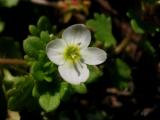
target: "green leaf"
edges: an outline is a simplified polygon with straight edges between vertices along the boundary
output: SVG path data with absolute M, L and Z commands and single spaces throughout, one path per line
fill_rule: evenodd
M 34 36 L 38 36 L 40 31 L 39 30 L 35 25 L 29 25 L 29 32 Z
M 31 67 L 30 72 L 34 78 L 35 80 L 40 81 L 44 80 L 48 82 L 52 82 L 54 74 L 55 69 L 53 65 L 54 64 L 50 64 L 50 66 L 45 66 L 47 65 L 43 63 L 45 62 L 39 61 L 37 61 L 33 63 Z M 55 76 L 54 79 L 56 76 L 55 74 Z
M 41 70 L 42 68 L 43 63 L 39 62 L 41 61 L 37 61 L 33 63 L 30 70 L 30 73 L 33 74 L 37 71 Z
M 107 48 L 113 46 L 117 45 L 116 44 L 116 41 L 113 35 L 112 34 L 112 26 L 111 17 L 107 16 L 106 16 L 103 14 L 97 14 L 97 13 L 93 16 L 96 18 L 87 21 L 87 26 L 95 31 L 95 36 L 96 40 L 100 40 L 100 41 L 105 44 L 103 45 Z
M 46 76 L 45 75 L 44 80 L 48 82 L 52 82 L 53 78 L 52 80 L 52 77 L 48 76 Z
M 26 53 L 28 55 L 35 58 L 38 58 L 39 52 L 39 50 L 43 50 L 43 44 L 38 37 L 32 36 L 27 38 L 26 38 L 23 43 L 23 46 L 24 50 Z
M 90 75 L 87 81 L 85 82 L 87 83 L 91 83 L 97 80 L 98 80 L 99 77 L 102 76 L 102 72 L 98 67 L 94 66 L 89 66 L 88 69 L 89 67 Z
M 137 14 L 137 11 L 133 10 L 129 10 L 127 13 L 127 15 L 130 19 L 131 17 L 131 25 L 134 31 L 141 34 L 145 33 L 149 33 L 153 35 L 157 32 L 159 32 L 160 28 L 159 25 L 155 24 L 154 21 L 147 20 L 143 20 L 141 16 L 139 15 L 141 14 Z
M 127 81 L 118 81 L 118 86 L 120 90 L 124 90 L 124 89 L 128 88 L 129 84 Z
M 47 93 L 40 96 L 39 101 L 40 106 L 47 112 L 49 112 L 54 111 L 57 107 L 58 109 L 58 107 L 60 103 L 60 95 L 57 93 L 56 93 L 53 95 L 47 92 Z
M 12 75 L 8 69 L 3 69 L 4 79 L 3 77 L 4 81 L 9 82 L 14 82 L 15 77 Z
M 43 31 L 40 33 L 40 37 L 43 42 L 44 43 L 48 43 L 50 39 L 48 31 Z
M 116 66 L 116 70 L 118 75 L 118 77 L 122 78 L 126 80 L 130 80 L 131 78 L 131 70 L 129 66 L 122 60 L 118 58 L 117 58 L 115 62 Z
M 32 90 L 32 96 L 35 97 L 39 97 L 40 95 L 40 94 L 38 90 L 37 85 L 34 85 L 33 89 Z
M 78 93 L 83 94 L 87 93 L 87 89 L 85 85 L 86 84 L 81 84 L 79 85 L 72 85 L 73 90 Z
M 144 40 L 140 42 L 140 45 L 146 53 L 147 53 L 151 56 L 154 56 L 156 51 L 155 49 L 151 44 L 149 40 Z
M 37 23 L 37 27 L 41 30 L 50 30 L 51 29 L 51 25 L 49 19 L 47 17 L 43 16 L 41 16 L 38 21 Z
M 46 56 L 45 45 L 44 43 L 43 46 L 43 50 L 40 51 L 38 56 L 39 62 L 43 63 L 44 64 L 46 62 L 48 62 L 48 57 Z
M 1 116 L 0 114 L 0 120 L 4 120 L 8 119 L 6 118 L 8 113 L 7 103 L 6 96 L 4 92 L 4 90 L 2 86 L 3 86 L 0 82 L 0 104 L 1 102 L 0 112 Z M 1 83 L 1 79 L 0 81 Z
M 31 75 L 33 75 L 34 79 L 39 81 L 44 80 L 45 76 L 44 72 L 40 70 L 35 72 Z
M 45 75 L 43 71 L 42 72 L 43 68 L 43 63 L 42 63 L 38 61 L 34 62 L 34 63 L 31 67 L 30 71 L 35 80 L 40 81 L 42 81 L 44 79 Z
M 140 34 L 144 34 L 145 33 L 143 29 L 139 26 L 136 20 L 132 19 L 131 21 L 131 25 L 134 31 L 135 32 Z
M 17 5 L 19 1 L 20 0 L 2 0 L 1 2 L 0 0 L 0 4 L 1 4 L 6 7 L 13 7 Z
M 60 88 L 59 92 L 61 99 L 63 98 L 68 90 L 68 85 L 69 87 L 68 83 L 64 82 L 61 82 L 60 84 Z
M 35 104 L 33 104 L 34 101 L 32 95 L 32 91 L 34 83 L 32 79 L 29 77 L 18 77 L 20 78 L 16 78 L 18 79 L 14 81 L 16 81 L 15 83 L 15 87 L 8 92 L 9 99 L 8 101 L 8 105 L 9 109 L 14 110 L 21 110 L 26 107 L 27 108 L 31 109 L 33 108 Z
M 128 88 L 129 83 L 132 79 L 131 73 L 131 69 L 130 66 L 121 59 L 120 58 L 116 58 L 113 64 L 111 64 L 111 65 L 108 70 L 109 70 L 110 73 L 112 77 L 111 79 L 112 79 L 114 84 L 117 88 L 121 89 L 125 90 L 124 89 Z
M 5 25 L 5 23 L 0 20 L 0 31 L 1 33 L 4 29 Z

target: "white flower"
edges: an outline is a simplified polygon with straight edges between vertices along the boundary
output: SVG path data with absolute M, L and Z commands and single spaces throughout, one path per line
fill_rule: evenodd
M 82 24 L 75 24 L 65 29 L 62 35 L 62 38 L 58 38 L 49 42 L 46 47 L 46 50 L 48 58 L 54 63 L 58 65 L 58 69 L 61 76 L 64 80 L 72 84 L 79 84 L 86 81 L 88 79 L 89 75 L 89 71 L 86 64 L 91 65 L 97 65 L 102 63 L 106 60 L 107 56 L 106 52 L 98 48 L 92 47 L 88 47 L 91 41 L 91 34 L 89 30 Z

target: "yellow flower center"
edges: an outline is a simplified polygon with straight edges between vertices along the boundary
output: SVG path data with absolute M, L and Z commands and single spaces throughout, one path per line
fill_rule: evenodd
M 64 59 L 68 61 L 68 60 L 72 62 L 74 62 L 80 59 L 80 49 L 78 45 L 71 45 L 67 47 L 64 51 Z

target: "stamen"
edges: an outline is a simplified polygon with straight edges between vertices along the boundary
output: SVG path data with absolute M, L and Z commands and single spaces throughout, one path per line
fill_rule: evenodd
M 71 45 L 67 47 L 64 52 L 64 57 L 65 59 L 73 62 L 79 60 L 80 58 L 80 50 L 79 46 L 75 45 Z

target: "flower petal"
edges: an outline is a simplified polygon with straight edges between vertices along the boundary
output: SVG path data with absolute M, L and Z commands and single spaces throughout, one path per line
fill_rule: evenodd
M 63 53 L 64 49 L 66 46 L 66 44 L 64 40 L 62 39 L 56 39 L 51 41 L 47 44 L 46 48 L 46 52 L 49 59 L 54 63 L 58 65 L 60 65 L 64 64 L 65 60 L 64 59 Z
M 82 59 L 84 62 L 85 63 L 89 65 L 97 65 L 102 63 L 106 60 L 107 56 L 106 52 L 104 50 L 97 48 L 93 47 L 89 47 L 85 49 L 82 49 L 81 51 Z
M 66 63 L 58 67 L 59 72 L 62 78 L 69 83 L 74 84 L 79 84 L 86 81 L 88 79 L 89 75 L 89 71 L 86 64 L 80 63 L 81 62 L 74 64 L 73 64 L 66 62 Z
M 91 39 L 91 34 L 89 30 L 87 29 L 85 25 L 81 24 L 77 24 L 73 25 L 65 29 L 62 35 L 62 38 L 67 41 L 68 44 L 76 44 L 80 45 L 81 48 L 84 48 L 89 46 Z

